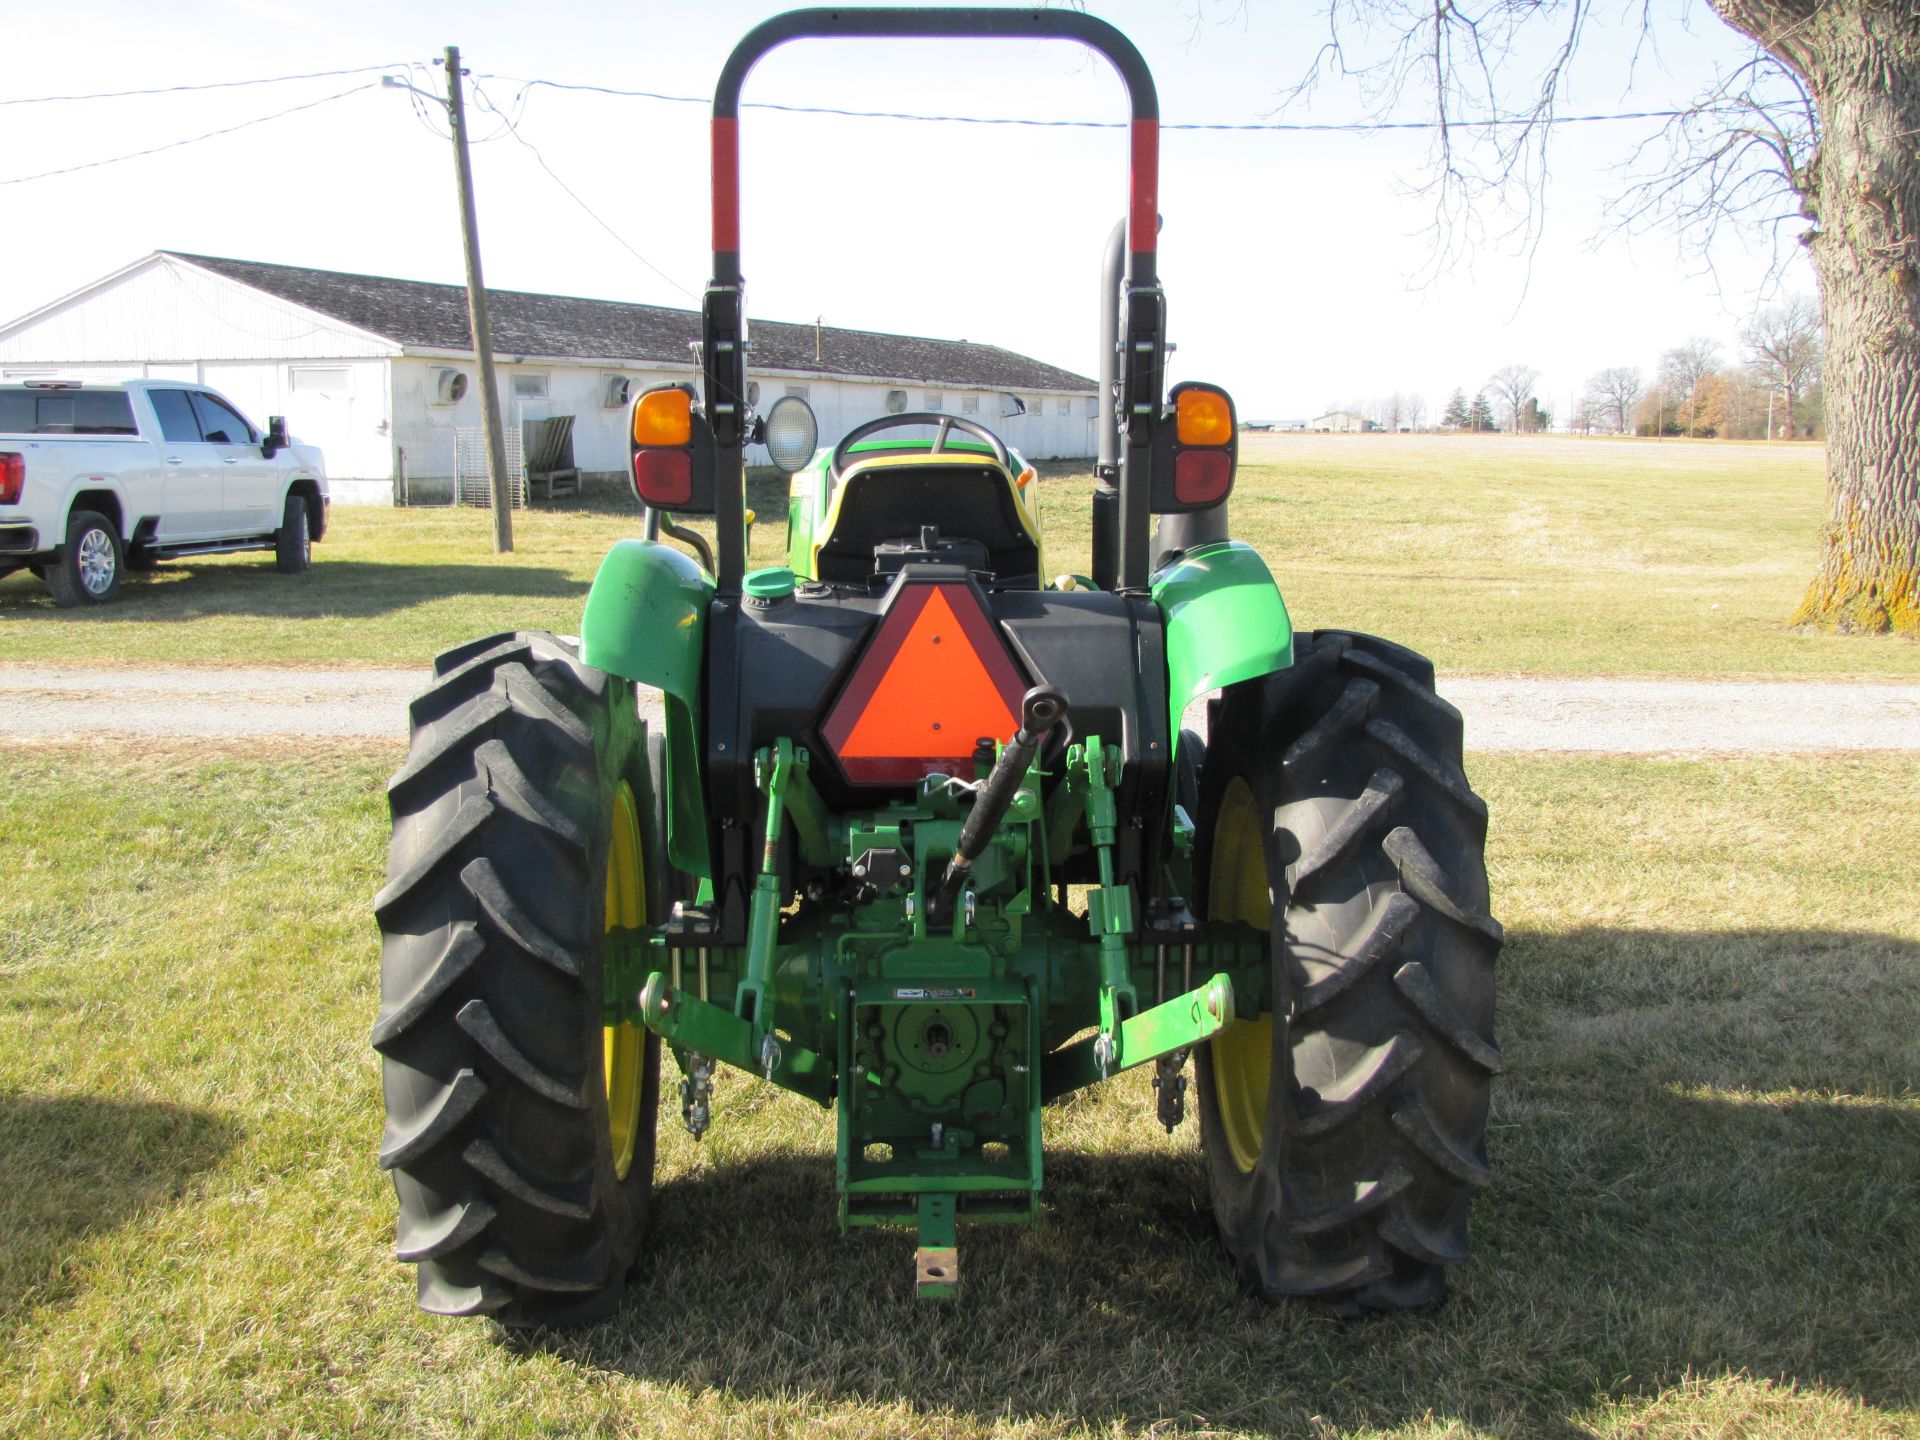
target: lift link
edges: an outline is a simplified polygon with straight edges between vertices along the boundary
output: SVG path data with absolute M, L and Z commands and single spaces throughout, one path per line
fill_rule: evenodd
M 1136 928 L 1132 888 L 1115 883 L 1114 849 L 1118 833 L 1118 811 L 1115 787 L 1123 756 L 1095 735 L 1069 753 L 1069 773 L 1084 790 L 1086 821 L 1096 854 L 1100 883 L 1089 896 L 1088 925 L 1098 944 L 1100 969 L 1099 1032 L 1094 1043 L 1094 1055 L 1102 1079 L 1133 1062 L 1123 1057 L 1123 1022 L 1139 1008 L 1131 977 L 1128 938 Z
M 783 895 L 779 873 L 779 847 L 784 828 L 787 796 L 796 768 L 796 752 L 791 740 L 781 736 L 772 746 L 756 752 L 754 763 L 756 785 L 767 795 L 761 868 L 754 885 L 750 903 L 745 972 L 736 990 L 735 1013 L 748 1022 L 755 1051 L 753 1067 L 769 1078 L 781 1059 L 779 1045 L 772 1033 L 770 991 Z
M 1001 751 L 996 763 L 977 793 L 941 880 L 929 899 L 929 923 L 943 927 L 949 919 L 954 901 L 970 874 L 971 867 L 992 840 L 1029 771 L 1047 734 L 1070 713 L 1067 698 L 1051 686 L 1035 686 L 1024 694 L 1020 725 Z

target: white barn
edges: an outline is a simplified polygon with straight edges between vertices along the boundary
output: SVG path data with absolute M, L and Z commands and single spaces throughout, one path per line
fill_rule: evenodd
M 231 397 L 257 424 L 283 413 L 294 436 L 323 449 L 336 503 L 389 503 L 415 484 L 445 489 L 482 421 L 464 287 L 159 251 L 0 328 L 0 378 L 16 380 L 44 374 L 186 378 L 206 383 Z M 751 322 L 749 376 L 768 402 L 784 393 L 803 393 L 818 416 L 824 442 L 885 413 L 932 410 L 978 419 L 1031 458 L 1087 458 L 1095 454 L 1095 381 L 992 345 L 757 320 Z M 692 350 L 699 337 L 698 313 L 655 306 L 489 289 L 497 378 L 510 441 L 525 420 L 572 414 L 574 463 L 589 475 L 623 476 L 628 463 L 625 397 L 654 384 L 698 379 Z

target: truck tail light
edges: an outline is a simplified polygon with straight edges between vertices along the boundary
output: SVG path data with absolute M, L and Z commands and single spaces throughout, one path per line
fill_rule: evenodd
M 25 473 L 24 455 L 14 452 L 0 452 L 0 503 L 9 505 L 18 503 L 23 492 Z

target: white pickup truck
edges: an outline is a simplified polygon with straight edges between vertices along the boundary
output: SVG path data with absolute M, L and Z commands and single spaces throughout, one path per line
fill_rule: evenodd
M 26 565 L 45 580 L 58 606 L 100 604 L 114 597 L 125 569 L 145 569 L 164 559 L 254 549 L 273 550 L 279 571 L 295 574 L 308 568 L 311 543 L 324 535 L 328 516 L 328 487 L 320 451 L 290 441 L 278 416 L 264 435 L 218 393 L 197 384 L 166 380 L 89 381 L 38 380 L 0 386 L 0 578 Z

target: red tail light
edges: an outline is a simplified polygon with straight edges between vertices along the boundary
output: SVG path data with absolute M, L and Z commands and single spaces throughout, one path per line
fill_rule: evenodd
M 1185 449 L 1177 453 L 1175 459 L 1174 489 L 1176 497 L 1182 506 L 1207 506 L 1223 500 L 1230 491 L 1233 475 L 1232 453 L 1224 449 Z
M 644 448 L 633 451 L 633 479 L 636 492 L 642 503 L 659 508 L 678 508 L 687 505 L 692 497 L 692 459 L 686 450 Z
M 905 784 L 934 773 L 964 774 L 979 737 L 1006 738 L 1015 731 L 1025 684 L 974 588 L 962 582 L 909 582 L 898 587 L 846 686 L 828 714 L 822 732 L 848 778 L 856 783 Z
M 18 504 L 24 487 L 25 467 L 23 454 L 14 452 L 0 452 L 0 504 Z

